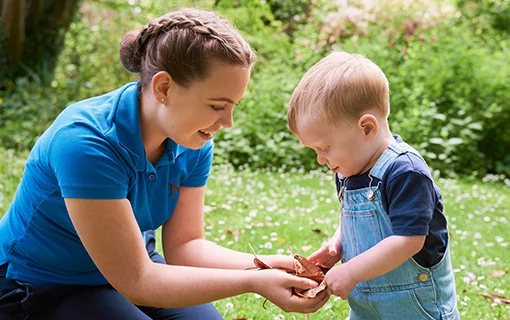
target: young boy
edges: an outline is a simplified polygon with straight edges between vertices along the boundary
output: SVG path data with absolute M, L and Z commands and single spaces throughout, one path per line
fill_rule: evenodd
M 310 260 L 331 269 L 325 277 L 328 292 L 348 300 L 351 310 L 349 319 L 459 319 L 456 303 L 455 283 L 448 248 L 448 233 L 440 191 L 433 181 L 429 168 L 417 151 L 408 145 L 398 136 L 392 135 L 388 125 L 389 105 L 389 83 L 380 68 L 362 55 L 334 52 L 314 65 L 304 76 L 291 97 L 288 113 L 289 127 L 304 145 L 315 150 L 319 164 L 328 166 L 336 176 L 338 197 L 342 205 L 340 227 L 330 241 L 310 256 Z M 342 264 L 333 267 L 342 258 Z

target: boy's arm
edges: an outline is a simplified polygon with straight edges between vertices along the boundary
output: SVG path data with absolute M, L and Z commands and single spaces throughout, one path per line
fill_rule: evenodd
M 369 280 L 376 277 L 387 273 L 393 270 L 420 251 L 424 244 L 425 236 L 397 236 L 393 235 L 384 239 L 376 245 L 345 263 L 335 267 L 328 272 L 326 276 L 326 281 L 328 293 L 339 296 L 345 300 L 357 283 Z
M 425 236 L 397 236 L 393 235 L 384 239 L 376 245 L 360 255 L 355 257 L 345 264 L 352 279 L 356 282 L 363 282 L 387 273 L 391 271 L 419 252 L 422 248 L 425 240 Z

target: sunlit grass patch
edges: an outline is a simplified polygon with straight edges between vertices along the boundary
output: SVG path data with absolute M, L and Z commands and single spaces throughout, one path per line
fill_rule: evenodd
M 248 242 L 252 245 L 258 254 L 269 254 L 274 253 L 291 254 L 284 244 L 289 244 L 296 253 L 306 256 L 321 245 L 326 236 L 331 236 L 339 223 L 339 204 L 335 197 L 333 176 L 321 171 L 306 172 L 301 170 L 283 168 L 263 171 L 253 171 L 245 166 L 241 171 L 228 166 L 215 166 L 209 179 L 205 211 L 206 238 L 232 249 L 249 252 Z M 510 247 L 509 225 L 510 217 L 510 182 L 501 177 L 489 176 L 483 181 L 435 179 L 442 190 L 451 234 L 451 251 L 457 286 L 458 302 L 462 319 L 510 319 L 510 305 L 498 304 L 478 294 L 487 293 L 510 297 Z M 287 314 L 268 302 L 266 311 L 261 305 L 265 299 L 253 293 L 214 302 L 225 319 L 245 318 L 250 319 L 305 319 L 301 314 Z M 18 154 L 0 149 L 0 216 L 7 210 L 21 176 L 26 154 Z M 309 319 L 345 319 L 349 313 L 347 303 L 334 296 L 329 302 Z M 159 240 L 156 247 L 161 251 Z

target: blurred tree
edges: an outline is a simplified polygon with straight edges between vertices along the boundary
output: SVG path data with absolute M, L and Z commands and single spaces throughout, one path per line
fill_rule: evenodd
M 10 80 L 23 76 L 47 82 L 52 79 L 58 56 L 63 47 L 64 36 L 82 0 L 0 0 L 0 86 Z

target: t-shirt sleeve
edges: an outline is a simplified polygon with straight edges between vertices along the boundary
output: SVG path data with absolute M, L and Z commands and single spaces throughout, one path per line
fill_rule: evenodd
M 129 179 L 127 172 L 119 154 L 111 144 L 98 132 L 84 126 L 75 125 L 63 128 L 56 132 L 49 146 L 49 162 L 58 182 L 63 198 L 104 199 L 121 199 L 126 198 L 127 194 Z
M 435 190 L 432 180 L 424 174 L 416 171 L 409 171 L 395 177 L 389 181 L 386 187 L 386 191 L 388 204 L 389 217 L 391 221 L 393 233 L 396 235 L 408 236 L 419 235 L 428 235 L 429 231 L 429 225 L 432 219 L 435 203 Z
M 200 149 L 196 165 L 189 176 L 183 181 L 182 180 L 181 186 L 190 187 L 201 187 L 205 185 L 210 174 L 213 158 L 214 143 L 210 140 Z

